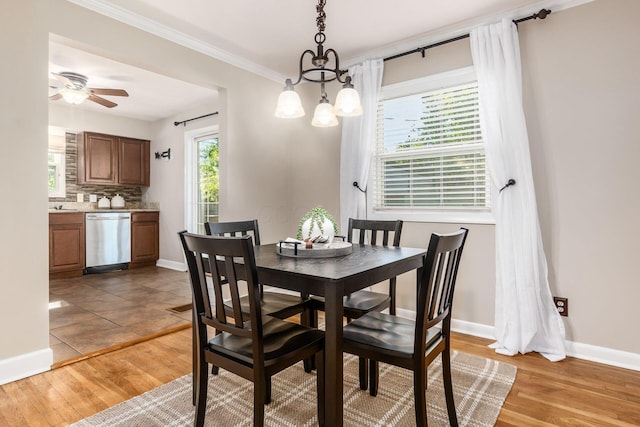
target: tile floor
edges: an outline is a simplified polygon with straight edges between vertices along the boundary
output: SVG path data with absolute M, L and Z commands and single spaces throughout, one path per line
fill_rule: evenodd
M 50 300 L 50 345 L 53 351 L 54 363 L 59 362 L 147 336 L 167 329 L 189 323 L 191 319 L 191 310 L 180 312 L 169 311 L 170 308 L 192 303 L 188 273 L 156 267 L 87 275 L 78 278 L 51 280 L 49 284 Z

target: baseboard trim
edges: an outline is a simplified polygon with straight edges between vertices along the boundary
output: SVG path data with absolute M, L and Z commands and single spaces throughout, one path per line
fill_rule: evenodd
M 640 354 L 633 353 L 609 348 L 565 340 L 565 347 L 567 356 L 632 370 L 636 371 L 640 371 Z M 495 339 L 494 327 L 490 325 L 486 325 L 457 319 L 452 319 L 452 330 L 456 332 L 480 337 L 490 339 Z M 405 318 L 415 319 L 415 312 L 410 310 L 402 309 L 397 309 L 397 314 Z
M 185 263 L 177 262 L 163 259 L 159 259 L 156 263 L 156 266 L 169 269 L 180 271 L 184 272 L 187 271 L 187 267 Z
M 53 363 L 53 353 L 50 348 L 46 348 L 6 359 L 0 361 L 0 385 L 15 381 L 24 378 L 50 370 Z
M 640 371 L 640 354 L 607 348 L 588 344 L 566 341 L 566 347 L 567 355 L 586 360 L 636 371 Z

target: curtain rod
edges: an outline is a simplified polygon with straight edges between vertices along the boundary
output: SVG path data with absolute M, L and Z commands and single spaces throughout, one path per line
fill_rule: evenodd
M 425 50 L 460 40 L 462 40 L 470 37 L 470 34 L 465 34 L 456 37 L 418 48 L 408 51 L 391 56 L 383 59 L 385 61 L 396 59 L 405 56 L 416 53 L 421 53 L 423 58 L 425 57 Z M 512 21 L 517 25 L 518 23 L 533 19 L 545 19 L 551 12 L 551 10 L 542 8 L 539 12 L 535 13 L 530 16 L 518 19 Z
M 181 121 L 178 121 L 174 122 L 174 126 L 178 126 L 181 124 L 185 125 L 186 127 L 186 123 L 192 121 L 203 118 L 211 116 L 216 115 L 219 113 L 217 111 L 212 113 L 203 115 L 198 117 L 193 118 Z

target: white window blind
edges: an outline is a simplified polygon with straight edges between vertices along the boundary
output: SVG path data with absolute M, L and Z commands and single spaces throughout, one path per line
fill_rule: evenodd
M 473 82 L 425 92 L 380 100 L 378 108 L 376 156 L 374 176 L 374 209 L 440 209 L 444 208 L 485 209 L 489 208 L 489 193 L 485 155 L 480 131 L 477 83 Z

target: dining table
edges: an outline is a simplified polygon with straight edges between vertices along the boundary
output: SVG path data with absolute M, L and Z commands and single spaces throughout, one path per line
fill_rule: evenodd
M 317 295 L 325 298 L 325 418 L 326 426 L 343 426 L 343 352 L 342 348 L 343 332 L 343 296 L 414 270 L 420 275 L 427 249 L 415 248 L 353 244 L 351 253 L 341 256 L 321 258 L 311 257 L 295 257 L 279 254 L 277 243 L 255 246 L 255 257 L 259 282 L 264 285 L 295 291 L 305 295 Z

